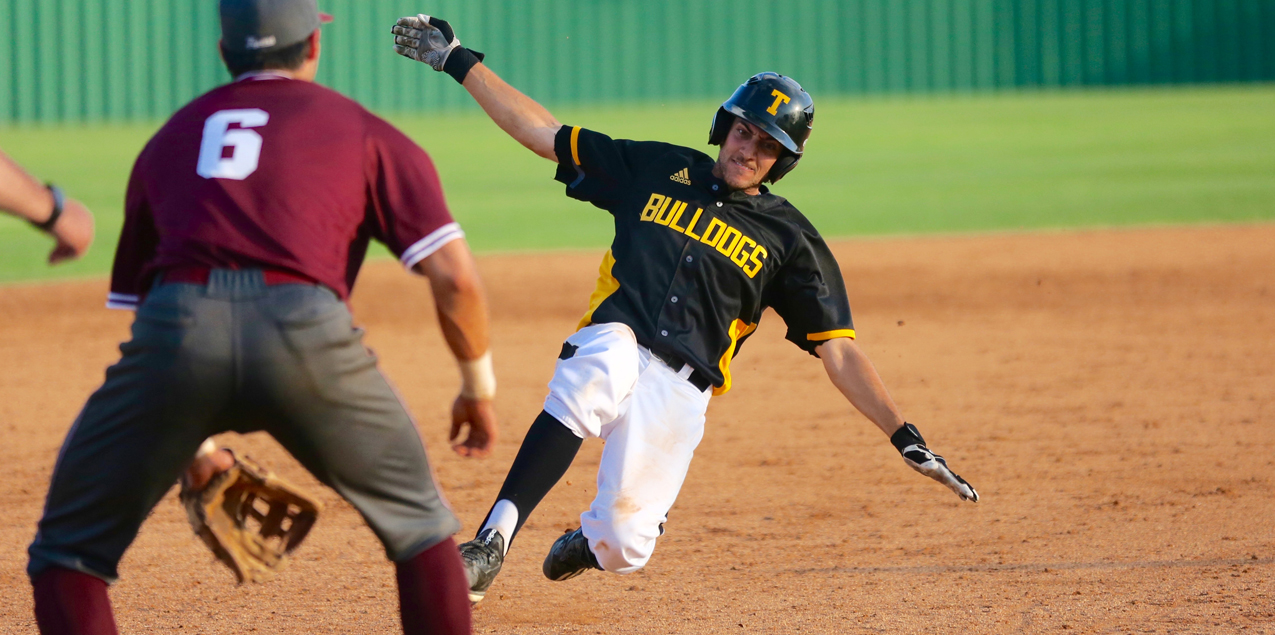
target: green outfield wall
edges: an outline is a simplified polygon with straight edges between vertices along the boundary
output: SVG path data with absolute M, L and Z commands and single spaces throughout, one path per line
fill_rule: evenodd
M 398 16 L 429 10 L 452 21 L 465 44 L 488 53 L 488 64 L 534 98 L 559 105 L 722 97 L 753 72 L 771 69 L 794 76 L 815 94 L 934 93 L 1088 86 L 1275 81 L 1275 0 L 411 0 L 320 0 L 320 7 L 337 18 L 325 28 L 321 81 L 379 111 L 409 113 L 470 106 L 465 94 L 446 79 L 391 53 L 389 29 Z M 161 118 L 197 94 L 228 79 L 216 54 L 217 0 L 0 0 L 0 124 L 137 121 Z

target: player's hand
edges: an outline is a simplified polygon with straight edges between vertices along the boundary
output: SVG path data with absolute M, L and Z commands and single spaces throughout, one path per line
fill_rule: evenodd
M 493 400 L 479 400 L 458 396 L 454 403 L 452 411 L 452 423 L 449 439 L 453 444 L 452 449 L 461 456 L 481 458 L 489 455 L 494 447 L 497 437 L 497 421 Z M 461 431 L 468 426 L 468 431 L 464 441 L 460 440 Z
M 48 258 L 49 265 L 84 256 L 94 239 L 94 217 L 84 205 L 72 199 L 67 199 L 64 204 L 63 213 L 49 232 L 58 241 Z
M 906 464 L 915 470 L 947 486 L 963 500 L 978 502 L 979 496 L 975 488 L 948 467 L 944 458 L 928 449 L 918 430 L 911 423 L 906 423 L 891 437 L 891 441 L 900 452 Z
M 230 469 L 235 463 L 235 457 L 229 450 L 221 448 L 210 453 L 197 455 L 183 476 L 183 483 L 190 489 L 194 491 L 202 490 L 215 476 Z
M 422 14 L 400 18 L 392 29 L 395 42 L 394 49 L 398 54 L 427 64 L 437 71 L 442 71 L 447 59 L 456 48 L 460 47 L 460 42 L 447 22 L 441 19 Z

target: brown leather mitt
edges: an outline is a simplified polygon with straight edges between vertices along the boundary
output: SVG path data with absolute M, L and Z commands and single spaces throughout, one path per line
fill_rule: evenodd
M 297 548 L 307 535 L 321 511 L 321 504 L 298 488 L 288 483 L 249 459 L 235 455 L 235 466 L 215 476 L 202 490 L 192 490 L 183 478 L 180 498 L 193 529 L 219 559 L 231 569 L 240 584 L 246 581 L 265 582 L 286 562 L 287 555 Z

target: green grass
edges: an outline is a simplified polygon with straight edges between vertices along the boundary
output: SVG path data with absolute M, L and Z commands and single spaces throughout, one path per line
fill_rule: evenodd
M 837 236 L 1112 226 L 1139 224 L 1264 221 L 1275 219 L 1275 86 L 1128 90 L 894 99 L 820 99 L 814 133 L 802 165 L 775 189 L 805 212 L 826 236 Z M 451 206 L 477 251 L 501 251 L 606 246 L 612 226 L 606 213 L 563 196 L 563 186 L 552 181 L 553 165 L 522 149 L 476 111 L 455 114 L 390 118 L 431 153 L 439 167 Z M 99 219 L 99 241 L 86 260 L 53 269 L 42 264 L 50 241 L 12 218 L 0 218 L 0 282 L 107 272 L 120 226 L 123 191 L 133 159 L 156 124 L 120 127 L 0 129 L 0 146 L 41 178 L 55 180 L 91 206 Z M 662 140 L 708 150 L 705 140 L 713 103 L 556 110 L 559 119 L 622 137 Z

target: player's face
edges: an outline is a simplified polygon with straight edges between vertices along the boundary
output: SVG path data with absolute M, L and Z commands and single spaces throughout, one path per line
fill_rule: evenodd
M 721 147 L 714 174 L 726 182 L 732 190 L 742 190 L 752 194 L 759 193 L 758 187 L 780 155 L 782 148 L 781 144 L 763 130 L 737 117 Z

